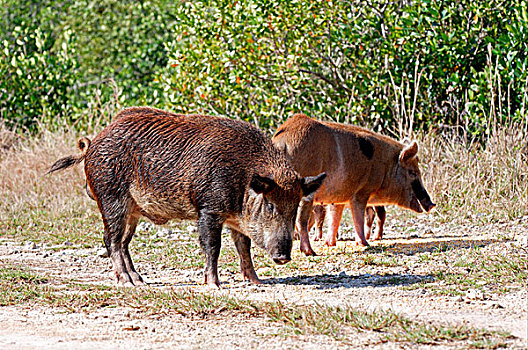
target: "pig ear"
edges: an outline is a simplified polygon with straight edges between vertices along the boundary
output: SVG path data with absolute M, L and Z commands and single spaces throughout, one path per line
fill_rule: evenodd
M 416 141 L 412 141 L 411 143 L 402 150 L 399 157 L 399 161 L 402 165 L 406 163 L 417 155 L 418 149 L 418 145 Z
M 255 174 L 252 179 L 250 185 L 251 188 L 258 194 L 264 194 L 268 193 L 273 190 L 276 186 L 276 184 L 274 180 L 268 177 L 261 176 L 257 174 Z
M 316 192 L 322 184 L 324 180 L 326 177 L 326 173 L 322 173 L 316 176 L 310 177 L 306 177 L 301 180 L 301 186 L 303 194 L 303 200 L 312 200 Z

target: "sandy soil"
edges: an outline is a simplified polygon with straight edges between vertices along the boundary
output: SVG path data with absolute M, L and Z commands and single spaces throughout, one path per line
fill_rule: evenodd
M 11 349 L 49 348 L 54 349 L 194 349 L 212 347 L 220 349 L 237 348 L 297 349 L 348 348 L 367 346 L 377 348 L 426 348 L 433 347 L 396 343 L 378 343 L 375 333 L 367 332 L 351 334 L 346 344 L 325 336 L 304 335 L 281 336 L 281 324 L 271 322 L 264 317 L 233 315 L 229 317 L 210 315 L 204 319 L 171 314 L 147 316 L 131 307 L 100 308 L 86 312 L 69 312 L 32 304 L 0 307 L 0 348 Z M 320 304 L 350 306 L 368 310 L 391 310 L 416 320 L 447 325 L 467 325 L 471 327 L 510 332 L 516 338 L 509 340 L 508 347 L 526 349 L 528 336 L 527 311 L 528 292 L 526 288 L 505 294 L 493 293 L 480 298 L 441 296 L 425 288 L 407 289 L 400 285 L 384 284 L 383 275 L 366 273 L 360 269 L 342 270 L 338 265 L 322 266 L 320 275 L 299 274 L 275 278 L 263 277 L 264 285 L 251 285 L 240 280 L 239 276 L 225 273 L 220 265 L 222 289 L 218 292 L 245 299 L 313 305 Z M 68 279 L 74 278 L 80 282 L 110 284 L 111 266 L 109 259 L 98 256 L 99 249 L 56 249 L 21 244 L 5 238 L 0 243 L 0 265 L 26 266 L 51 278 L 51 283 L 59 285 Z M 152 263 L 137 263 L 138 271 L 146 278 L 150 288 L 169 288 L 205 291 L 201 271 L 160 269 Z M 474 232 L 467 228 L 465 233 L 455 236 L 446 231 L 436 237 L 425 229 L 414 236 L 404 238 L 395 232 L 399 228 L 388 226 L 386 239 L 381 244 L 423 245 L 438 240 L 462 242 L 466 240 L 487 242 L 491 233 L 483 226 Z M 483 252 L 502 249 L 507 244 L 525 245 L 527 232 L 524 224 L 508 231 L 517 233 L 509 240 L 483 246 Z M 424 278 L 423 268 L 417 262 L 394 270 L 403 281 L 414 284 Z M 328 254 L 333 253 L 316 241 L 315 251 Z M 339 241 L 340 246 L 354 244 L 349 241 Z M 258 273 L 262 276 L 266 272 L 261 269 Z M 439 348 L 450 347 L 442 344 Z

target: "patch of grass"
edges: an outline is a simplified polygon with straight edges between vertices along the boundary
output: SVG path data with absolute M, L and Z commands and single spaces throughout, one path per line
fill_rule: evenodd
M 493 249 L 486 250 L 479 247 L 475 247 L 464 251 L 458 256 L 456 260 L 450 259 L 442 263 L 440 268 L 434 273 L 435 280 L 442 284 L 424 282 L 407 288 L 427 288 L 438 294 L 447 295 L 463 295 L 466 290 L 471 289 L 478 289 L 486 292 L 501 293 L 505 293 L 514 288 L 521 288 L 528 283 L 528 255 L 526 249 L 516 248 L 501 248 L 500 252 Z M 437 259 L 450 258 L 449 252 L 437 252 L 432 259 Z
M 36 303 L 75 312 L 82 310 L 86 312 L 103 307 L 131 307 L 149 314 L 159 314 L 176 313 L 186 317 L 206 318 L 212 315 L 228 316 L 233 313 L 240 313 L 253 317 L 267 317 L 270 321 L 281 323 L 287 326 L 285 331 L 290 334 L 323 334 L 346 343 L 348 335 L 356 331 L 372 331 L 380 334 L 380 342 L 393 341 L 426 344 L 453 343 L 471 341 L 473 346 L 490 348 L 500 345 L 510 335 L 461 327 L 440 326 L 411 321 L 392 312 L 384 311 L 367 312 L 358 310 L 348 306 L 336 307 L 321 305 L 306 306 L 302 305 L 288 305 L 281 302 L 257 302 L 246 299 L 242 300 L 222 293 L 201 293 L 188 290 L 182 290 L 146 288 L 110 288 L 105 286 L 77 283 L 73 281 L 67 283 L 69 289 L 54 288 L 47 283 L 49 279 L 15 267 L 0 268 L 0 305 L 8 305 L 24 303 Z
M 10 267 L 4 267 L 0 269 L 0 306 L 11 305 L 34 300 L 41 297 L 46 288 L 41 286 L 49 281 L 45 278 L 20 268 Z
M 376 266 L 391 267 L 398 266 L 398 261 L 397 257 L 381 255 L 383 256 L 376 256 L 372 254 L 364 254 L 361 259 L 364 266 Z
M 465 327 L 449 327 L 422 323 L 409 320 L 394 313 L 385 311 L 371 312 L 360 311 L 349 307 L 331 307 L 319 305 L 311 306 L 291 306 L 280 303 L 266 303 L 263 307 L 268 317 L 273 321 L 284 323 L 288 327 L 288 331 L 295 334 L 323 334 L 345 342 L 352 329 L 363 331 L 370 331 L 379 332 L 382 336 L 379 342 L 391 341 L 424 344 L 437 344 L 454 342 L 471 341 L 473 346 L 487 348 L 501 346 L 510 335 L 482 330 L 473 329 Z

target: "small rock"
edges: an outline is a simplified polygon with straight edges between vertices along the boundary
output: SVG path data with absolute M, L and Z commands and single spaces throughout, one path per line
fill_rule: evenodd
M 460 295 L 459 295 L 453 298 L 454 303 L 455 302 L 462 302 L 464 300 L 462 296 Z
M 37 244 L 35 242 L 29 241 L 28 241 L 25 246 L 25 249 L 28 250 L 35 250 L 39 248 Z
M 468 299 L 475 300 L 484 300 L 484 295 L 482 291 L 475 289 L 470 289 L 466 291 L 466 296 Z
M 488 303 L 488 305 L 490 308 L 497 309 L 502 309 L 505 307 L 499 303 L 495 301 Z
M 73 246 L 73 243 L 69 241 L 66 241 L 62 244 L 65 246 Z
M 106 248 L 102 248 L 98 250 L 96 254 L 97 254 L 98 257 L 104 258 L 108 258 L 108 252 Z

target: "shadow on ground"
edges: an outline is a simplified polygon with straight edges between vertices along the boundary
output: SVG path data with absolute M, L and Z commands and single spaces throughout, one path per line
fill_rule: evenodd
M 498 239 L 449 239 L 427 238 L 422 239 L 417 239 L 412 242 L 403 242 L 399 241 L 396 243 L 391 243 L 391 241 L 381 242 L 377 245 L 369 247 L 364 251 L 371 253 L 375 252 L 397 254 L 413 255 L 415 254 L 427 252 L 433 253 L 434 252 L 441 252 L 456 249 L 466 249 L 478 247 L 483 247 L 498 242 Z
M 430 275 L 395 274 L 388 274 L 384 275 L 374 274 L 347 275 L 346 273 L 342 272 L 338 274 L 303 275 L 281 278 L 275 278 L 263 279 L 263 283 L 270 284 L 303 285 L 310 286 L 316 286 L 316 289 L 355 288 L 385 286 L 393 286 L 410 285 L 426 281 L 433 281 L 434 277 Z

